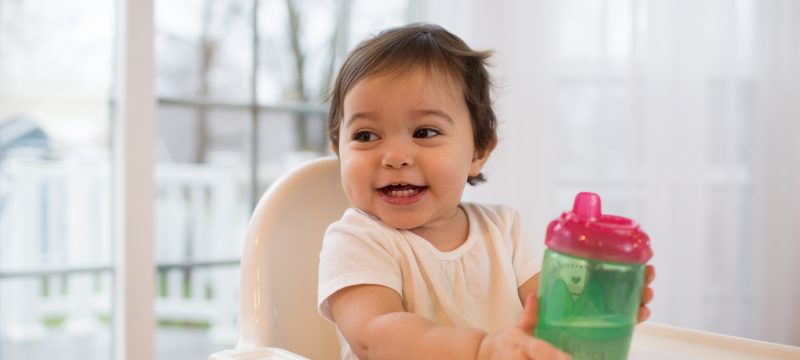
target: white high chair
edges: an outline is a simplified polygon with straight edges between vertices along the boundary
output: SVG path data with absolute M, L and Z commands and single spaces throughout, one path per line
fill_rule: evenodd
M 335 359 L 339 357 L 339 345 L 333 326 L 319 315 L 316 304 L 319 253 L 325 229 L 331 223 L 339 219 L 348 205 L 341 186 L 338 158 L 328 157 L 311 161 L 289 172 L 274 183 L 260 199 L 249 223 L 241 261 L 239 340 L 235 349 L 211 354 L 209 360 L 260 359 L 297 359 L 303 357 L 314 359 Z

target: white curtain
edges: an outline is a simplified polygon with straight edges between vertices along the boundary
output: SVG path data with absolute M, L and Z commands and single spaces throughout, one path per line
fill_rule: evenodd
M 513 205 L 520 209 L 533 239 L 543 239 L 546 223 L 570 206 L 571 197 L 579 190 L 597 191 L 603 198 L 605 212 L 636 218 L 651 237 L 657 274 L 652 321 L 800 346 L 800 114 L 800 0 L 539 0 L 533 1 L 441 0 L 422 3 L 422 20 L 438 23 L 459 35 L 476 48 L 497 50 L 493 70 L 498 87 L 496 106 L 500 120 L 500 145 L 487 167 L 488 183 L 467 191 L 466 199 Z

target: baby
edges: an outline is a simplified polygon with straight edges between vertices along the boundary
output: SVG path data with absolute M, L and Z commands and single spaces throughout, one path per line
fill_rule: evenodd
M 541 251 L 525 238 L 518 213 L 509 207 L 460 202 L 464 187 L 486 181 L 481 170 L 497 143 L 496 118 L 491 105 L 489 77 L 485 65 L 490 53 L 470 49 L 462 40 L 436 25 L 416 24 L 388 30 L 360 44 L 343 63 L 333 88 L 328 123 L 332 149 L 340 158 L 342 183 L 346 196 L 354 206 L 327 229 L 320 258 L 318 303 L 321 314 L 336 324 L 343 348 L 341 356 L 346 359 L 558 359 L 567 357 L 549 344 L 532 336 L 537 316 L 538 271 Z M 645 305 L 652 297 L 652 290 L 647 286 L 638 318 L 642 322 L 650 313 Z M 648 284 L 654 271 L 648 268 Z

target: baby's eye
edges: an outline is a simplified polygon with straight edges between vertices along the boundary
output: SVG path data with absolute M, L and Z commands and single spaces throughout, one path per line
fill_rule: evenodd
M 377 140 L 378 138 L 376 134 L 366 131 L 358 131 L 352 136 L 353 140 L 360 142 L 367 142 Z
M 436 136 L 441 134 L 439 131 L 431 128 L 420 128 L 422 129 L 417 129 L 414 133 L 414 138 L 428 138 Z

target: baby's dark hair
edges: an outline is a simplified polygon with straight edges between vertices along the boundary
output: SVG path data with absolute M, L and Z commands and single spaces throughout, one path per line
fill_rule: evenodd
M 463 90 L 464 99 L 470 114 L 475 149 L 479 152 L 491 151 L 497 137 L 496 130 L 496 117 L 492 107 L 490 92 L 492 86 L 486 67 L 491 51 L 474 51 L 461 39 L 439 26 L 430 24 L 413 24 L 386 30 L 373 37 L 362 42 L 350 53 L 340 69 L 330 96 L 331 105 L 328 115 L 328 132 L 334 151 L 338 153 L 339 143 L 339 132 L 344 114 L 344 97 L 359 81 L 368 76 L 380 73 L 402 74 L 413 69 L 424 68 L 431 74 L 442 73 L 457 82 Z M 475 185 L 486 180 L 485 176 L 481 173 L 467 179 L 468 184 Z

